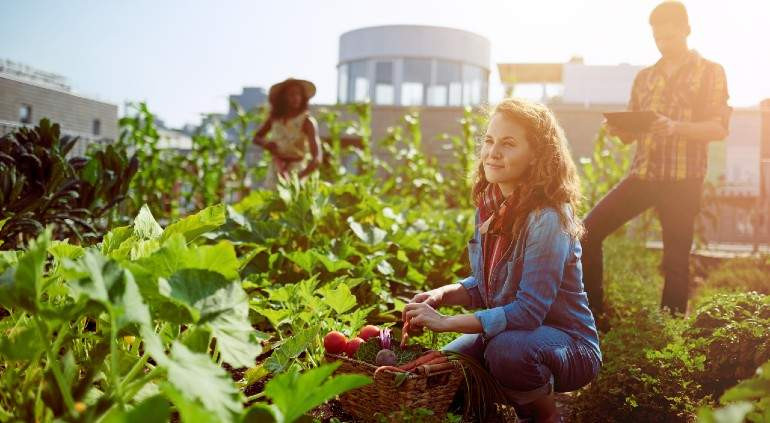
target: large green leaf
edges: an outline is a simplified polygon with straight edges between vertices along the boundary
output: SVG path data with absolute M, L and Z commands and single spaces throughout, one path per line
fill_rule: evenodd
M 163 383 L 161 389 L 166 396 L 173 402 L 179 412 L 182 422 L 189 423 L 220 423 L 226 420 L 222 420 L 212 411 L 208 410 L 202 405 L 200 401 L 196 401 L 189 398 L 171 384 L 167 383 Z
M 213 336 L 216 338 L 216 349 L 220 352 L 223 361 L 234 367 L 249 367 L 254 365 L 257 356 L 262 353 L 262 349 L 260 341 L 269 337 L 254 330 L 249 323 L 248 316 L 248 307 L 245 313 L 237 312 L 222 314 L 208 324 L 212 331 Z
M 167 227 L 163 232 L 161 238 L 161 242 L 175 234 L 182 234 L 189 243 L 200 235 L 218 228 L 226 222 L 225 206 L 224 203 L 206 208 L 195 214 L 187 217 Z
M 340 270 L 353 268 L 354 266 L 349 262 L 345 260 L 342 260 L 333 256 L 327 256 L 317 251 L 312 251 L 318 261 L 322 263 L 329 273 L 334 273 Z
M 222 241 L 212 246 L 187 246 L 184 237 L 180 234 L 175 234 L 165 241 L 161 248 L 149 255 L 138 260 L 129 266 L 133 271 L 137 265 L 143 268 L 139 273 L 152 275 L 153 282 L 158 277 L 168 278 L 177 271 L 184 269 L 196 269 L 207 270 L 219 273 L 228 279 L 236 279 L 238 275 L 239 264 L 233 245 L 227 241 Z
M 223 368 L 212 362 L 208 355 L 192 352 L 182 344 L 176 341 L 172 344 L 170 356 L 165 356 L 155 346 L 153 357 L 167 372 L 167 380 L 187 401 L 200 404 L 208 411 L 212 413 L 221 421 L 231 421 L 241 414 L 242 408 L 242 396 L 228 374 Z M 174 401 L 178 407 L 178 402 Z
M 706 408 L 700 408 L 698 415 L 698 421 L 701 423 L 743 423 L 747 414 L 752 411 L 753 407 L 751 403 L 742 401 L 731 404 L 719 409 L 713 410 Z
M 122 227 L 118 227 L 113 229 L 104 236 L 101 246 L 101 250 L 103 254 L 109 254 L 121 247 L 121 245 L 133 235 L 133 227 L 129 226 L 124 226 Z
M 310 344 L 314 340 L 318 333 L 319 327 L 312 327 L 298 333 L 288 339 L 275 350 L 265 363 L 265 368 L 274 373 L 282 372 L 288 368 L 292 361 L 294 359 L 307 349 Z
M 247 301 L 246 295 L 239 284 L 227 281 L 221 274 L 205 270 L 195 269 L 182 269 L 172 275 L 168 281 L 162 280 L 159 287 L 161 294 L 167 297 L 173 302 L 182 306 L 190 312 L 189 320 L 175 323 L 197 323 L 212 320 L 220 314 L 229 311 L 240 303 Z
M 369 225 L 365 227 L 361 224 L 357 222 L 351 217 L 348 217 L 348 223 L 350 228 L 360 240 L 369 245 L 375 245 L 381 243 L 385 239 L 387 232 L 375 226 Z
M 301 374 L 293 368 L 287 372 L 276 376 L 265 385 L 265 393 L 272 401 L 281 413 L 278 417 L 278 423 L 292 423 L 309 411 L 328 400 L 342 393 L 371 383 L 371 378 L 362 375 L 352 374 L 340 375 L 335 377 L 331 376 L 340 364 L 332 363 L 309 370 Z
M 36 240 L 31 240 L 27 250 L 19 259 L 16 268 L 10 267 L 0 276 L 0 303 L 9 308 L 17 306 L 33 312 L 39 308 L 38 302 L 43 282 L 43 275 L 44 265 L 51 237 L 51 229 L 47 228 Z
M 162 280 L 159 291 L 170 300 L 169 307 L 163 307 L 168 318 L 177 323 L 184 324 L 193 323 L 206 325 L 217 340 L 217 348 L 225 362 L 237 367 L 253 366 L 256 356 L 262 352 L 254 329 L 250 326 L 248 316 L 248 297 L 238 282 L 227 281 L 221 274 L 205 270 L 193 269 L 183 269 L 173 275 L 168 281 Z
M 240 265 L 232 243 L 228 241 L 222 241 L 212 246 L 205 246 L 190 248 L 185 261 L 186 268 L 205 269 L 220 273 L 226 278 L 231 280 L 238 278 L 238 272 Z
M 134 221 L 134 235 L 144 240 L 147 240 L 159 238 L 164 231 L 154 218 L 147 204 L 143 205 Z
M 102 305 L 115 318 L 118 330 L 132 323 L 146 326 L 150 326 L 150 316 L 148 307 L 144 302 L 131 272 L 121 267 L 116 261 L 106 258 L 94 250 L 87 250 L 82 258 L 75 262 L 68 262 L 66 266 L 73 267 L 75 271 L 86 276 L 70 282 L 70 294 L 75 300 L 85 297 Z
M 293 252 L 286 253 L 286 257 L 290 260 L 296 264 L 303 270 L 311 275 L 315 264 L 315 255 L 313 255 L 311 251 L 291 251 Z
M 118 408 L 114 408 L 100 421 L 103 423 L 131 423 L 135 422 L 150 423 L 163 423 L 169 421 L 170 415 L 170 409 L 169 402 L 163 396 L 155 395 L 144 400 L 129 410 L 121 410 Z
M 324 299 L 324 303 L 333 309 L 337 314 L 341 314 L 349 310 L 355 306 L 357 302 L 356 297 L 351 292 L 348 286 L 344 282 L 340 282 L 336 288 L 332 289 L 327 284 L 321 292 Z
M 83 256 L 85 250 L 82 246 L 73 245 L 63 241 L 52 241 L 51 245 L 48 250 L 48 251 L 56 260 L 60 261 L 66 258 L 74 260 L 79 258 Z
M 0 339 L 0 356 L 7 360 L 30 360 L 35 357 L 43 350 L 44 346 L 43 341 L 35 327 L 27 326 L 22 326 L 15 328 L 1 328 L 3 335 Z

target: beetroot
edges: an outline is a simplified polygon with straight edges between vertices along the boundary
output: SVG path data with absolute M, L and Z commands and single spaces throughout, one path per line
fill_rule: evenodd
M 395 366 L 397 362 L 396 354 L 392 350 L 386 349 L 381 349 L 377 354 L 375 360 L 375 364 L 379 366 Z

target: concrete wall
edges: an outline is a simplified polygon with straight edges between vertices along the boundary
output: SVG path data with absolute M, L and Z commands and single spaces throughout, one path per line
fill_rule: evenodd
M 114 140 L 118 138 L 117 106 L 112 104 L 86 98 L 67 92 L 36 85 L 0 75 L 0 121 L 19 123 L 19 109 L 24 103 L 32 106 L 32 125 L 37 124 L 41 118 L 48 118 L 53 122 L 60 124 L 64 132 L 73 135 L 78 135 L 87 140 Z M 93 134 L 93 122 L 97 118 L 100 122 L 100 135 Z

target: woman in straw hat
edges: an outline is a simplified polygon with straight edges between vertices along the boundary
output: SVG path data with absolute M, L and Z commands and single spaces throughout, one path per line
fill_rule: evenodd
M 272 166 L 265 183 L 266 187 L 272 188 L 276 186 L 278 176 L 286 177 L 297 171 L 300 178 L 304 178 L 320 166 L 322 152 L 315 119 L 308 113 L 308 100 L 315 95 L 316 89 L 312 82 L 304 80 L 290 78 L 271 87 L 269 93 L 270 113 L 267 119 L 255 134 L 253 142 L 271 152 L 272 156 Z M 266 138 L 269 132 L 270 138 Z

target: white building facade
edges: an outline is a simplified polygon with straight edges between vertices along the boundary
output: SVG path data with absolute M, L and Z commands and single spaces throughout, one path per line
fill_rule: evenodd
M 338 72 L 338 103 L 349 103 L 371 101 L 374 105 L 389 106 L 413 106 L 452 107 L 483 104 L 488 101 L 490 62 L 490 42 L 480 35 L 457 29 L 427 26 L 395 25 L 363 28 L 344 33 L 340 38 Z

